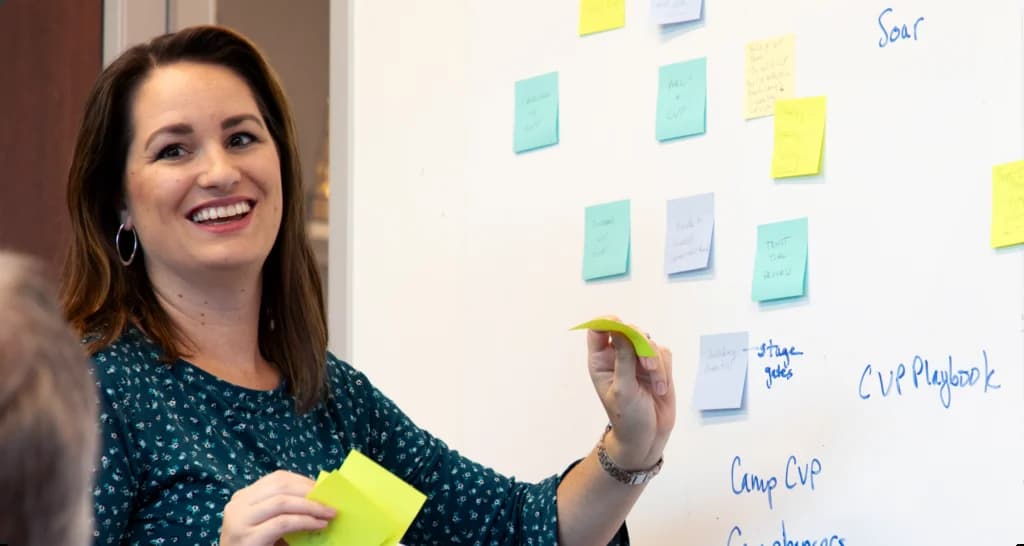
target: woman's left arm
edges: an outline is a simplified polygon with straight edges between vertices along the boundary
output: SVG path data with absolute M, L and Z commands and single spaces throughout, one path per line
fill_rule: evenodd
M 659 465 L 666 444 L 675 422 L 675 391 L 672 379 L 672 356 L 669 350 L 650 342 L 655 351 L 654 357 L 638 357 L 630 341 L 619 333 L 587 331 L 589 373 L 612 426 L 601 441 L 609 463 L 625 471 L 648 471 Z M 612 539 L 645 486 L 622 483 L 603 468 L 596 449 L 564 477 L 557 490 L 557 503 L 559 544 L 563 546 L 606 544 Z

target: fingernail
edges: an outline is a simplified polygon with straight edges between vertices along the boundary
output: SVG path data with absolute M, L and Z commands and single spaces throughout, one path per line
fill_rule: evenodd
M 667 384 L 663 381 L 657 381 L 655 387 L 656 393 L 660 396 L 664 396 L 667 392 Z

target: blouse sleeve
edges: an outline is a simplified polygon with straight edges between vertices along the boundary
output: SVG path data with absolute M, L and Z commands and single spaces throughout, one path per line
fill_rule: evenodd
M 338 363 L 345 371 L 347 396 L 357 414 L 365 411 L 363 419 L 366 454 L 427 495 L 427 502 L 401 542 L 409 546 L 468 544 L 487 546 L 557 546 L 558 529 L 556 494 L 562 476 L 553 476 L 535 484 L 517 481 L 464 457 L 416 425 L 392 401 L 371 385 L 364 375 L 343 363 Z M 623 527 L 609 546 L 630 544 Z
M 98 384 L 100 452 L 94 475 L 94 546 L 120 545 L 124 541 L 132 513 L 138 485 L 131 463 L 130 436 L 124 391 L 117 386 L 117 379 L 101 368 L 98 362 L 93 371 Z

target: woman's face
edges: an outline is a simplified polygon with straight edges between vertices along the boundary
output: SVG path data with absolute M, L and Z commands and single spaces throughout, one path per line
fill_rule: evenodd
M 131 109 L 132 137 L 125 166 L 127 227 L 135 227 L 150 276 L 162 274 L 187 277 L 219 270 L 261 269 L 275 241 L 282 218 L 282 186 L 278 152 L 247 83 L 230 70 L 219 65 L 181 62 L 154 69 L 138 88 Z

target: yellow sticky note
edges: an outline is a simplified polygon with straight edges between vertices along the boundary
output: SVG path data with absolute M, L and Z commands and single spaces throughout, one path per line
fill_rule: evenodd
M 313 532 L 292 533 L 284 537 L 289 546 L 395 546 L 404 535 L 426 500 L 426 496 L 354 449 L 348 456 L 340 469 L 329 473 L 321 472 L 308 498 L 335 508 L 339 512 L 324 530 Z
M 1024 160 L 995 166 L 992 170 L 992 204 L 991 247 L 996 248 L 1024 243 Z
M 746 47 L 745 60 L 745 119 L 751 119 L 773 115 L 776 100 L 794 97 L 795 79 L 795 39 L 794 34 L 748 43 Z
M 395 545 L 406 532 L 425 502 L 425 495 L 359 452 L 354 450 L 347 457 L 338 473 L 372 498 L 385 509 L 387 517 L 394 522 L 387 535 L 388 540 L 382 543 L 387 546 Z
M 283 538 L 291 546 L 354 546 L 383 545 L 393 531 L 397 523 L 386 516 L 387 511 L 380 507 L 371 496 L 357 487 L 337 472 L 323 473 L 308 498 L 335 508 L 338 514 L 324 529 L 317 531 L 290 533 Z
M 579 32 L 580 36 L 623 27 L 625 23 L 625 0 L 580 0 Z
M 823 152 L 825 126 L 826 100 L 824 96 L 796 99 L 780 99 L 775 101 L 775 138 L 771 172 L 772 178 L 781 178 L 819 174 Z
M 599 331 L 615 332 L 623 334 L 631 341 L 638 356 L 652 357 L 655 353 L 646 336 L 628 325 L 611 319 L 594 319 L 571 328 L 571 330 L 587 329 Z

